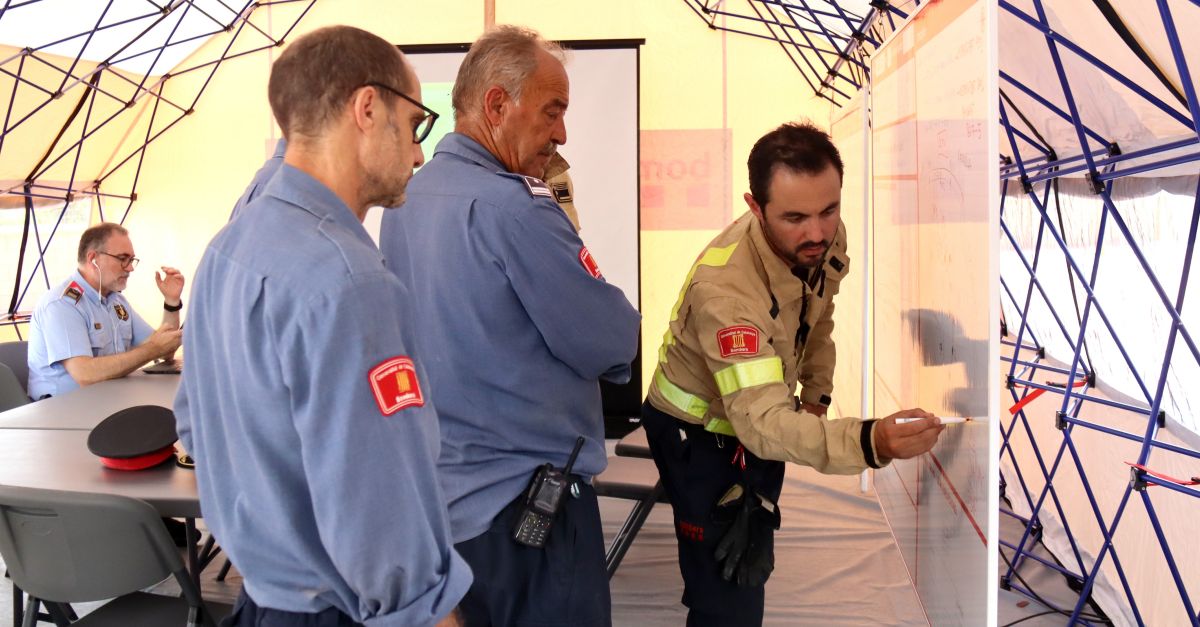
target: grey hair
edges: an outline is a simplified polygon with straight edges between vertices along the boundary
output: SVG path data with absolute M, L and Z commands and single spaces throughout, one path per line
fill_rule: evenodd
M 542 50 L 550 53 L 561 61 L 566 60 L 562 48 L 556 43 L 546 40 L 537 32 L 528 28 L 512 25 L 502 25 L 491 28 L 472 44 L 459 69 L 452 93 L 452 104 L 457 118 L 462 119 L 476 112 L 486 91 L 493 85 L 501 87 L 516 101 L 520 100 L 525 83 L 537 68 L 538 52 Z
M 77 251 L 77 260 L 80 265 L 87 261 L 87 254 L 92 251 L 98 251 L 104 247 L 111 236 L 117 234 L 128 236 L 128 231 L 123 227 L 115 223 L 102 222 L 85 230 L 81 236 Z

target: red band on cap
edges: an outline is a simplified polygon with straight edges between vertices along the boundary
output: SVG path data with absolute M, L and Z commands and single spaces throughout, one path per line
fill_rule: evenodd
M 175 450 L 173 444 L 150 454 L 129 458 L 120 458 L 122 459 L 102 457 L 100 459 L 103 465 L 109 468 L 120 470 L 139 470 L 153 467 L 163 462 L 174 455 Z

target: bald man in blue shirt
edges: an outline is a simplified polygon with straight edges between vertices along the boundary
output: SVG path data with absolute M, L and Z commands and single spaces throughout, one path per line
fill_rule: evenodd
M 369 625 L 373 627 L 458 625 L 455 607 L 471 585 L 471 571 L 452 546 L 443 497 L 434 473 L 440 435 L 423 363 L 412 351 L 417 319 L 409 313 L 410 296 L 384 263 L 361 223 L 369 206 L 399 204 L 414 167 L 424 162 L 420 145 L 437 117 L 420 103 L 420 84 L 400 52 L 388 42 L 359 29 L 344 26 L 323 28 L 294 41 L 274 63 L 268 91 L 272 109 L 289 143 L 281 166 L 245 211 L 213 238 L 197 271 L 184 343 L 189 360 L 175 405 L 180 437 L 194 458 L 204 519 L 244 578 L 244 588 L 231 619 L 231 625 Z

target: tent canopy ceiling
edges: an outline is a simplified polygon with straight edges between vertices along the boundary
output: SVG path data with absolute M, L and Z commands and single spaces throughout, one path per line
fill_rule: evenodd
M 250 4 L 242 0 L 174 0 L 167 2 L 152 0 L 109 0 L 105 2 L 79 2 L 75 0 L 43 0 L 38 2 L 17 3 L 0 11 L 0 43 L 19 48 L 27 48 L 64 57 L 102 63 L 139 75 L 160 75 L 173 69 L 216 33 L 223 32 Z

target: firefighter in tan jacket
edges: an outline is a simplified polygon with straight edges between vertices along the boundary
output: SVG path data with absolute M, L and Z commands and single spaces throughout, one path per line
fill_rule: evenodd
M 943 428 L 934 416 L 920 409 L 905 410 L 880 421 L 849 418 L 828 421 L 823 417 L 831 400 L 835 350 L 832 338 L 834 298 L 850 266 L 839 210 L 843 162 L 826 134 L 811 126 L 787 124 L 758 140 L 749 157 L 751 193 L 744 195 L 750 209 L 713 240 L 695 261 L 672 312 L 642 416 L 650 446 L 673 508 L 690 625 L 762 625 L 765 582 L 773 567 L 773 533 L 780 521 L 777 505 L 786 462 L 805 464 L 827 474 L 850 474 L 929 451 Z M 897 417 L 925 418 L 909 424 L 895 424 Z

